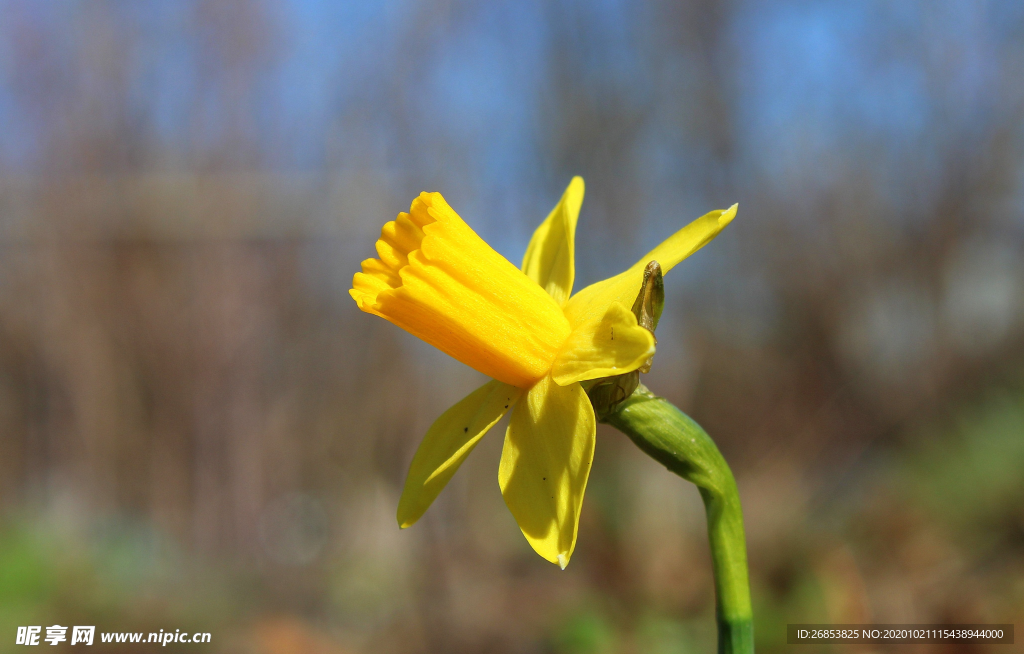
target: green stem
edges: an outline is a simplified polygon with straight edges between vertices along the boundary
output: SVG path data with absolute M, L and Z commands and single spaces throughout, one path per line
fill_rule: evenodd
M 714 572 L 719 640 L 718 654 L 750 654 L 754 653 L 753 628 L 742 511 L 735 481 L 732 472 L 712 440 L 699 425 L 667 401 L 654 395 L 641 384 L 632 395 L 614 407 L 602 420 L 628 435 L 640 449 L 678 475 L 697 485 L 706 507 L 708 531 Z

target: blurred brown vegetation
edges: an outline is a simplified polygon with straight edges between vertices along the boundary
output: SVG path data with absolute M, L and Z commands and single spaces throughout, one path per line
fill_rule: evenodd
M 463 35 L 501 34 L 515 7 L 493 15 L 471 3 L 413 3 L 394 11 L 403 17 L 363 37 L 373 48 L 322 78 L 277 81 L 338 87 L 319 154 L 290 161 L 291 122 L 265 118 L 284 109 L 265 100 L 273 71 L 304 36 L 289 27 L 287 5 L 212 1 L 183 4 L 175 19 L 192 56 L 174 138 L 161 136 L 161 107 L 138 82 L 153 65 L 143 8 L 126 16 L 124 2 L 69 2 L 56 18 L 23 1 L 3 3 L 4 100 L 18 115 L 31 156 L 4 140 L 0 153 L 0 629 L 13 637 L 16 624 L 96 624 L 99 631 L 181 628 L 212 632 L 216 652 L 708 652 L 713 646 L 713 594 L 699 496 L 611 430 L 602 427 L 574 560 L 565 573 L 535 557 L 504 507 L 495 482 L 500 430 L 483 442 L 419 525 L 400 533 L 393 517 L 407 464 L 431 420 L 480 382 L 479 376 L 352 305 L 346 288 L 381 227 L 422 190 L 438 190 L 512 261 L 572 174 L 584 174 L 588 189 L 578 235 L 578 287 L 617 271 L 667 234 L 703 212 L 740 201 L 739 217 L 720 238 L 668 278 L 668 305 L 649 386 L 687 411 L 714 436 L 736 473 L 744 500 L 760 651 L 783 651 L 786 622 L 1022 622 L 1024 611 L 1024 159 L 1021 23 L 1002 21 L 1009 35 L 982 52 L 994 69 L 966 97 L 953 82 L 970 73 L 937 3 L 914 4 L 909 28 L 876 29 L 861 47 L 879 70 L 889 60 L 913 67 L 928 95 L 913 133 L 898 143 L 849 118 L 837 147 L 818 147 L 802 118 L 779 126 L 786 149 L 766 152 L 745 128 L 748 79 L 760 70 L 739 45 L 760 27 L 761 10 L 742 3 L 654 3 L 613 10 L 559 3 L 530 8 L 545 65 L 529 88 L 473 91 L 501 95 L 537 122 L 516 175 L 493 179 L 480 141 L 513 128 L 487 122 L 460 132 L 430 117 L 431 72 L 462 56 Z M 1000 21 L 995 2 L 962 30 L 976 36 Z M 981 94 L 988 102 L 965 122 L 962 109 Z M 898 10 L 876 10 L 901 25 Z

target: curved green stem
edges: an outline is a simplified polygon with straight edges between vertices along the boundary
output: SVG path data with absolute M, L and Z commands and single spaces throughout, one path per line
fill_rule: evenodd
M 655 396 L 641 384 L 634 393 L 600 417 L 602 421 L 612 425 L 630 437 L 640 449 L 678 475 L 697 485 L 706 507 L 708 531 L 714 572 L 719 640 L 718 649 L 719 654 L 750 654 L 754 653 L 753 628 L 742 511 L 735 481 L 732 472 L 712 440 L 699 425 L 663 398 Z

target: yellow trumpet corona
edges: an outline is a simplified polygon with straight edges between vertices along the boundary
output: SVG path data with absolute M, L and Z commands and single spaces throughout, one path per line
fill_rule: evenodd
M 493 379 L 451 407 L 430 427 L 412 461 L 398 508 L 398 522 L 403 529 L 418 521 L 480 439 L 511 408 L 499 469 L 499 484 L 506 503 L 529 543 L 540 556 L 565 568 L 575 548 L 580 509 L 594 453 L 596 421 L 592 406 L 580 382 L 626 373 L 641 367 L 654 353 L 655 337 L 638 323 L 630 307 L 642 283 L 645 263 L 657 259 L 664 273 L 712 239 L 735 215 L 737 207 L 714 211 L 687 225 L 621 274 L 592 285 L 573 295 L 575 228 L 584 193 L 583 179 L 575 177 L 552 212 L 534 233 L 519 269 L 495 251 L 456 214 L 439 193 L 423 193 L 412 202 L 410 211 L 385 224 L 376 246 L 378 258 L 364 260 L 349 292 L 361 310 L 382 317 Z

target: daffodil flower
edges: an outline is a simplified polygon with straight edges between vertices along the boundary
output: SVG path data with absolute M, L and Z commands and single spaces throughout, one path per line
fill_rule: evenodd
M 584 181 L 576 176 L 529 243 L 520 270 L 484 242 L 437 193 L 423 193 L 412 202 L 410 211 L 385 224 L 376 246 L 379 258 L 365 260 L 349 291 L 361 310 L 380 316 L 493 379 L 444 412 L 428 430 L 412 462 L 398 508 L 397 520 L 403 529 L 420 518 L 485 433 L 510 409 L 512 413 L 505 436 L 498 477 L 503 498 L 529 543 L 540 556 L 565 568 L 574 550 L 582 501 L 595 449 L 595 414 L 582 382 L 638 370 L 654 353 L 656 340 L 629 309 L 641 286 L 646 263 L 657 259 L 664 273 L 708 242 L 735 216 L 736 207 L 711 212 L 689 224 L 619 275 L 591 285 L 573 296 L 575 228 L 584 193 Z

